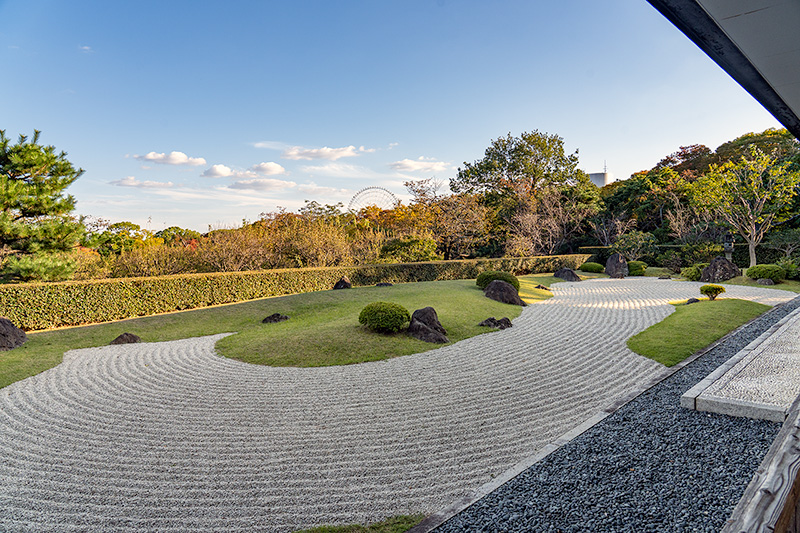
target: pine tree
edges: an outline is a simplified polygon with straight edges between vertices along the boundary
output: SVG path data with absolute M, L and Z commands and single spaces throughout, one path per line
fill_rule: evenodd
M 83 225 L 70 215 L 75 205 L 74 197 L 64 194 L 64 190 L 83 174 L 83 169 L 75 169 L 67 159 L 65 152 L 56 153 L 54 146 L 43 146 L 39 144 L 39 131 L 35 130 L 32 139 L 20 134 L 18 143 L 14 144 L 6 137 L 4 130 L 0 130 L 0 276 L 4 281 L 21 280 L 55 280 L 68 278 L 74 269 L 74 263 L 66 257 L 65 253 L 76 245 L 83 231 Z

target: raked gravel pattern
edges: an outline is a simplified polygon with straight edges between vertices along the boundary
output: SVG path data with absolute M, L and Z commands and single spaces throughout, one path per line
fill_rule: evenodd
M 627 350 L 624 340 L 667 316 L 673 309 L 666 302 L 695 295 L 700 284 L 648 278 L 555 284 L 554 298 L 526 308 L 511 329 L 490 333 L 422 354 L 350 366 L 302 369 L 261 367 L 219 357 L 213 348 L 220 335 L 160 343 L 112 346 L 70 351 L 60 366 L 0 390 L 0 531 L 287 531 L 321 524 L 373 522 L 395 514 L 431 513 L 491 479 L 612 402 L 664 372 L 662 366 Z M 725 296 L 752 299 L 773 305 L 796 295 L 770 289 L 729 286 Z

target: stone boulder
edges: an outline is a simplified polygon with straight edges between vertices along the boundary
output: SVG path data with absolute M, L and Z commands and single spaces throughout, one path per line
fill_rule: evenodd
M 120 335 L 116 338 L 110 342 L 110 345 L 114 345 L 134 343 L 138 343 L 142 342 L 141 338 L 134 334 L 126 332 Z
M 700 281 L 706 283 L 717 283 L 728 280 L 741 275 L 741 270 L 732 262 L 723 257 L 719 256 L 713 259 L 708 266 L 702 270 Z
M 485 296 L 491 299 L 504 303 L 523 306 L 527 305 L 520 299 L 517 289 L 513 285 L 501 280 L 493 280 L 486 288 L 484 291 Z
M 506 316 L 498 320 L 493 317 L 490 317 L 478 324 L 480 326 L 498 328 L 502 330 L 512 327 L 511 321 Z
M 566 281 L 576 282 L 577 281 L 581 281 L 579 277 L 574 270 L 567 268 L 563 268 L 554 273 L 554 277 L 562 279 Z
M 385 282 L 381 282 L 376 284 L 376 287 L 390 287 L 394 285 L 391 283 Z
M 14 325 L 8 318 L 2 317 L 0 320 L 0 351 L 7 351 L 18 347 L 25 343 L 27 339 L 26 333 Z
M 268 316 L 262 320 L 262 323 L 276 323 L 288 320 L 289 316 L 278 313 L 275 313 L 269 316 Z
M 692 304 L 697 303 L 701 300 L 692 297 L 692 298 L 687 299 L 685 305 L 689 305 Z
M 606 274 L 613 278 L 621 279 L 629 275 L 629 271 L 627 261 L 621 254 L 616 253 L 610 256 L 606 264 L 605 269 Z
M 342 276 L 339 281 L 337 281 L 332 290 L 348 289 L 352 288 L 352 284 L 347 276 Z
M 542 290 L 551 291 L 551 290 L 549 287 L 539 284 L 534 288 Z
M 413 337 L 424 342 L 437 343 L 448 343 L 450 342 L 446 335 L 446 331 L 438 320 L 438 316 L 433 307 L 426 307 L 414 311 L 412 315 L 410 324 L 407 331 Z
M 761 278 L 757 280 L 757 284 L 763 285 L 770 286 L 775 284 L 773 280 L 768 278 Z

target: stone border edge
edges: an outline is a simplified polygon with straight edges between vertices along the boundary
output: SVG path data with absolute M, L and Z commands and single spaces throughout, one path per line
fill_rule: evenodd
M 534 454 L 524 459 L 489 481 L 445 507 L 429 515 L 406 533 L 429 533 L 515 477 L 602 421 L 625 405 L 709 352 L 744 328 L 773 310 L 780 308 L 788 301 L 774 306 L 763 314 L 751 320 L 673 366 L 666 369 L 641 388 L 635 389 L 628 394 L 617 399 L 602 410 L 540 449 Z M 772 333 L 775 326 L 781 325 L 794 313 L 790 313 L 768 329 L 743 349 L 755 348 L 762 338 Z

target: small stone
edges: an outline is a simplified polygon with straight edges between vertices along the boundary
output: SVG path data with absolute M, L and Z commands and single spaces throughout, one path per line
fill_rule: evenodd
M 126 332 L 120 335 L 111 341 L 110 345 L 116 345 L 134 343 L 140 343 L 142 342 L 141 338 L 134 334 Z
M 278 313 L 275 313 L 269 316 L 268 316 L 262 320 L 262 323 L 276 323 L 288 320 L 289 316 Z
M 448 343 L 450 342 L 446 335 L 446 331 L 438 320 L 438 316 L 433 307 L 425 307 L 414 311 L 411 318 L 411 322 L 407 330 L 410 335 L 425 342 L 438 343 Z
M 6 351 L 11 350 L 20 346 L 26 342 L 27 337 L 24 331 L 14 325 L 8 318 L 2 317 L 0 320 L 0 351 Z
M 769 286 L 774 285 L 775 285 L 774 281 L 768 278 L 761 278 L 757 280 L 757 284 Z
M 394 285 L 391 283 L 385 282 L 381 282 L 376 284 L 376 287 L 390 287 Z
M 660 275 L 658 278 L 658 279 L 663 280 L 668 280 L 673 279 L 670 277 L 672 276 L 668 274 L 666 275 Z
M 526 305 L 520 298 L 517 291 L 513 285 L 501 280 L 493 280 L 486 288 L 484 291 L 485 296 L 496 301 L 516 305 L 524 306 Z
M 548 287 L 540 284 L 535 287 L 537 289 L 549 291 L 552 290 Z
M 696 298 L 689 298 L 686 302 L 685 306 L 686 305 L 689 305 L 694 303 L 698 303 L 700 300 Z
M 490 317 L 478 324 L 480 326 L 498 328 L 502 330 L 512 327 L 512 324 L 509 318 L 505 317 L 498 320 L 493 317 Z
M 337 281 L 333 288 L 334 290 L 347 289 L 348 289 L 352 288 L 352 284 L 347 276 L 342 276 L 339 281 Z
M 616 253 L 608 258 L 605 268 L 605 272 L 612 278 L 621 279 L 627 276 L 629 273 L 628 265 L 626 259 L 620 253 Z
M 574 270 L 567 268 L 563 268 L 554 273 L 554 277 L 562 279 L 566 281 L 577 282 L 581 281 L 580 278 Z

